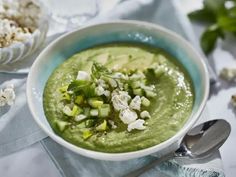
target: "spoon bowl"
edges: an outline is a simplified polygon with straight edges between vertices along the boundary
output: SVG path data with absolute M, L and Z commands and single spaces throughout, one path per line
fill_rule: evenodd
M 191 129 L 183 138 L 179 148 L 174 152 L 172 152 L 162 157 L 155 160 L 154 160 L 147 165 L 136 170 L 124 176 L 125 177 L 136 177 L 164 161 L 168 160 L 175 157 L 181 157 L 198 158 L 202 158 L 210 155 L 219 149 L 224 143 L 228 137 L 231 131 L 231 127 L 229 123 L 225 120 L 221 119 L 216 119 L 214 120 L 208 121 L 201 124 Z

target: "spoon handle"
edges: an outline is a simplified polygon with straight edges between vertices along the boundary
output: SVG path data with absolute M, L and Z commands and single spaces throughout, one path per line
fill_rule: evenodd
M 174 154 L 176 153 L 172 152 L 160 158 L 158 158 L 152 161 L 146 165 L 129 173 L 123 176 L 124 177 L 137 177 L 149 170 L 157 165 L 159 165 L 159 164 L 172 158 L 176 155 Z

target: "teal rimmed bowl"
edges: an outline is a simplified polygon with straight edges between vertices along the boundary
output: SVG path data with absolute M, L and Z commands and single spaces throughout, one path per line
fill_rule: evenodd
M 33 117 L 39 126 L 54 140 L 63 146 L 79 154 L 89 157 L 102 160 L 111 160 L 115 161 L 132 159 L 156 153 L 156 155 L 161 156 L 170 152 L 176 149 L 185 133 L 195 124 L 204 108 L 209 92 L 209 77 L 205 63 L 201 57 L 187 41 L 175 33 L 160 26 L 148 23 L 136 21 L 115 21 L 113 22 L 101 23 L 85 27 L 66 34 L 62 36 L 53 42 L 46 48 L 45 48 L 37 58 L 31 68 L 27 82 L 27 94 L 28 104 Z M 55 68 L 72 55 L 80 51 L 94 46 L 100 44 L 111 43 L 114 42 L 132 42 L 149 44 L 155 47 L 161 48 L 176 58 L 188 72 L 192 80 L 195 94 L 195 99 L 192 112 L 190 116 L 182 129 L 169 139 L 160 144 L 141 150 L 123 153 L 108 153 L 93 151 L 78 147 L 66 141 L 54 133 L 47 120 L 44 113 L 42 97 L 45 85 L 49 77 Z

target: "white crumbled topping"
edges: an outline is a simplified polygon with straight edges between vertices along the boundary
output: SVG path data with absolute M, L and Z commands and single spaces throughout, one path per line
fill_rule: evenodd
M 114 122 L 115 121 L 109 120 L 108 119 L 108 123 L 112 126 L 112 129 L 116 129 L 117 127 Z
M 148 86 L 147 86 L 142 83 L 140 83 L 140 87 L 146 91 L 154 91 L 155 87 L 154 85 Z
M 0 48 L 10 46 L 12 43 L 24 41 L 31 37 L 31 33 L 37 28 L 39 19 L 41 14 L 40 8 L 30 0 L 22 0 L 18 1 L 14 0 L 0 0 Z
M 112 93 L 112 98 L 111 100 L 113 104 L 114 109 L 117 111 L 123 110 L 128 108 L 128 102 L 131 98 L 128 93 L 129 92 L 124 91 L 120 91 L 114 90 Z
M 141 107 L 141 100 L 140 95 L 139 97 L 138 95 L 134 97 L 130 103 L 129 107 L 134 110 L 136 110 L 140 111 Z
M 99 85 L 99 86 L 95 88 L 95 93 L 99 96 L 103 95 L 105 91 L 103 87 Z
M 90 80 L 90 76 L 87 72 L 83 71 L 78 71 L 77 77 L 76 80 Z
M 133 122 L 128 125 L 128 130 L 129 132 L 134 129 L 140 130 L 144 130 L 146 128 L 143 124 L 145 123 L 145 121 L 141 119 L 137 119 L 137 120 Z
M 116 88 L 117 86 L 117 82 L 113 79 L 110 78 L 108 81 L 111 87 Z
M 87 119 L 87 116 L 83 114 L 81 114 L 75 117 L 75 121 L 80 121 L 85 119 L 86 117 Z
M 140 113 L 140 117 L 143 118 L 151 118 L 151 117 L 148 111 L 143 111 Z
M 127 109 L 121 110 L 119 116 L 123 123 L 128 124 L 129 124 L 135 121 L 138 117 L 136 112 L 128 108 Z
M 128 80 L 128 76 L 123 74 L 124 73 L 117 72 L 115 74 L 114 72 L 113 78 L 116 79 L 121 79 Z
M 110 96 L 110 91 L 109 90 L 105 90 L 104 93 L 105 96 L 108 97 Z
M 136 80 L 145 78 L 145 75 L 142 73 L 137 73 L 136 75 L 136 73 L 130 76 L 131 81 L 132 80 Z
M 102 79 L 98 79 L 97 81 L 97 85 L 99 85 L 104 88 L 108 87 L 107 86 L 104 80 Z
M 0 93 L 0 106 L 5 106 L 6 104 L 10 105 L 13 105 L 14 102 L 16 97 L 14 90 L 14 86 L 12 85 L 8 85 L 3 91 L 1 88 Z
M 236 68 L 223 68 L 220 72 L 220 77 L 223 79 L 230 81 L 236 80 Z

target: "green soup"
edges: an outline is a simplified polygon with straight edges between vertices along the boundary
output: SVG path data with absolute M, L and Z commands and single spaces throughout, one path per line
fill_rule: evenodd
M 52 128 L 56 133 L 67 141 L 80 147 L 97 151 L 108 152 L 126 152 L 139 150 L 156 145 L 168 139 L 177 133 L 182 128 L 192 111 L 194 96 L 193 88 L 190 78 L 183 68 L 172 56 L 160 49 L 148 46 L 133 44 L 119 43 L 117 44 L 110 44 L 98 46 L 82 51 L 68 59 L 57 68 L 55 70 L 49 78 L 44 89 L 43 99 L 43 103 L 45 114 Z M 89 139 L 83 139 L 81 135 L 81 129 L 83 129 L 83 125 L 76 125 L 68 126 L 65 130 L 61 131 L 58 128 L 55 123 L 58 120 L 69 121 L 67 117 L 63 114 L 58 89 L 75 79 L 79 70 L 90 72 L 94 60 L 109 68 L 118 69 L 136 70 L 136 69 L 141 71 L 157 63 L 162 63 L 165 67 L 165 73 L 161 75 L 158 79 L 152 79 L 156 89 L 156 96 L 151 99 L 151 105 L 148 109 L 152 118 L 146 119 L 146 129 L 142 130 L 134 130 L 130 132 L 127 131 L 127 126 L 118 121 L 117 122 L 117 129 L 111 129 L 103 133 L 94 134 Z

